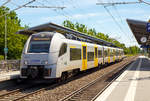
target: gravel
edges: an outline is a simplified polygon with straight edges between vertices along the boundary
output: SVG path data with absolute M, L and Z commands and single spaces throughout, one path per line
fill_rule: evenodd
M 91 73 L 87 72 L 80 72 L 84 74 L 87 73 L 89 74 L 87 75 L 85 75 L 81 77 L 76 79 L 69 82 L 63 83 L 65 84 L 59 85 L 59 86 L 52 89 L 45 90 L 43 93 L 38 94 L 31 97 L 29 98 L 35 101 L 58 101 L 71 93 L 76 90 L 80 88 L 85 85 L 94 80 L 100 76 L 114 69 L 119 67 L 120 66 L 122 65 L 120 64 L 125 64 L 126 62 L 131 60 L 134 58 L 130 57 L 127 57 L 129 58 L 126 58 L 122 61 L 118 63 L 108 66 L 105 68 L 99 69 L 96 71 Z M 28 100 L 27 98 L 26 100 Z

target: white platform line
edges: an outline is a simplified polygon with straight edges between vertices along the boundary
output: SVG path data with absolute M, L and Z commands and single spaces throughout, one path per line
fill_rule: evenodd
M 140 61 L 136 70 L 136 72 L 135 72 L 129 87 L 128 91 L 124 100 L 125 101 L 134 101 L 135 93 L 136 93 L 137 81 L 136 79 L 139 77 L 139 72 L 141 71 L 139 71 L 141 66 L 142 60 L 141 58 Z
M 111 93 L 119 83 L 128 72 L 127 70 L 130 70 L 133 66 L 135 62 L 134 62 L 127 68 L 128 69 L 124 71 L 112 84 L 99 96 L 95 101 L 105 101 Z

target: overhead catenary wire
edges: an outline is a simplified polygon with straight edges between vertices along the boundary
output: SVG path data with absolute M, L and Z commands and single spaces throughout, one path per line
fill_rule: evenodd
M 70 5 L 75 9 L 77 9 L 81 12 L 79 15 L 79 17 L 81 13 L 81 16 L 84 15 L 83 20 L 82 18 L 82 23 L 85 24 L 86 28 L 87 27 L 86 23 L 87 25 L 87 21 L 84 19 L 88 19 L 88 21 L 92 21 L 92 18 L 91 17 L 87 17 L 85 18 L 86 13 L 83 13 L 87 11 L 86 10 L 81 8 L 80 4 L 78 4 L 80 3 L 73 0 L 70 0 L 66 3 Z M 76 20 L 77 19 L 73 17 L 76 16 L 76 14 L 72 13 L 71 14 L 72 10 L 68 9 L 67 11 L 68 11 L 67 15 L 68 14 L 73 18 L 71 19 L 75 20 L 75 22 L 78 22 L 78 19 Z M 98 25 L 100 26 L 100 28 L 104 30 L 105 29 L 102 25 Z M 93 27 L 96 23 L 98 24 L 96 21 L 95 24 L 92 24 Z M 78 16 L 78 15 L 77 15 L 77 16 Z
M 115 11 L 119 18 L 121 22 L 120 26 L 121 25 L 123 24 L 123 22 L 122 18 L 118 11 L 116 6 L 115 5 L 113 6 Z M 130 42 L 132 42 L 132 38 L 127 34 L 127 35 L 129 38 Z M 123 30 L 123 29 L 122 28 L 122 30 Z M 124 33 L 125 33 L 125 32 L 124 31 Z
M 114 2 L 110 3 L 109 1 L 109 3 L 105 2 L 106 3 L 102 2 L 104 3 L 96 3 L 96 5 L 111 6 L 118 5 L 133 4 L 144 3 L 148 5 L 150 5 L 150 2 L 147 2 L 143 0 L 139 0 L 136 2 Z
M 143 0 L 139 0 L 139 2 L 140 2 L 150 5 L 150 3 Z
M 64 14 L 62 15 L 67 15 L 67 16 L 70 20 L 71 21 L 76 22 L 78 21 L 74 19 L 73 15 L 72 10 L 69 9 L 71 8 L 66 8 L 68 9 L 64 9 L 60 12 Z M 72 3 L 66 2 L 70 5 L 72 5 Z M 62 0 L 61 2 L 64 4 L 64 2 Z M 57 2 L 57 4 L 60 4 L 60 2 Z
M 104 6 L 104 7 L 106 10 L 110 15 L 113 19 L 117 25 L 122 31 L 124 33 L 123 29 L 122 28 L 119 24 L 120 23 L 116 23 L 116 21 L 114 17 L 113 16 L 106 7 L 110 6 L 121 5 L 134 4 L 138 4 L 145 3 L 150 5 L 150 3 L 146 2 L 143 0 L 139 0 L 136 2 L 113 2 L 114 1 L 112 0 L 112 2 L 103 2 L 102 1 L 98 3 L 96 3 L 96 5 L 100 5 Z M 130 38 L 129 36 L 131 42 L 132 39 L 131 36 Z M 118 14 L 119 14 L 119 13 L 118 12 Z M 128 35 L 128 34 L 127 33 L 127 35 Z
M 7 0 L 7 1 L 3 3 L 0 7 L 4 6 L 10 2 L 12 0 Z
M 119 27 L 120 31 L 124 33 L 123 29 L 122 28 L 119 24 L 114 17 L 107 8 L 107 7 L 104 6 L 104 7 L 107 12 L 112 18 L 118 27 Z
M 123 24 L 123 21 L 121 16 L 120 15 L 116 6 L 113 6 L 115 11 L 119 18 L 122 24 Z
M 27 5 L 32 3 L 36 1 L 37 0 L 33 0 L 31 1 L 30 1 L 14 9 L 9 12 L 6 13 L 0 16 L 0 18 L 8 14 L 13 11 L 15 11 L 22 8 Z
M 116 12 L 120 19 L 122 25 L 123 25 L 123 21 L 122 17 L 119 12 L 115 4 L 114 6 L 113 6 Z M 134 36 L 133 35 L 132 33 L 131 36 L 125 31 L 127 33 L 127 37 L 128 36 L 131 43 L 133 42 L 133 39 L 136 40 Z M 113 3 L 113 0 L 112 1 Z M 140 1 L 139 0 L 139 2 L 140 2 Z
M 109 3 L 111 2 L 107 3 L 96 3 L 96 5 L 111 6 L 118 5 L 133 4 L 142 3 L 144 1 L 140 0 L 136 2 L 115 2 Z
M 72 18 L 74 17 L 70 17 L 73 16 L 64 9 L 62 9 L 60 13 L 58 10 L 54 10 L 55 12 L 60 14 L 66 18 L 71 20 L 76 21 Z M 46 2 L 51 4 L 52 3 L 47 0 L 45 0 Z M 55 2 L 55 6 L 57 4 L 58 5 L 60 3 L 56 2 L 58 3 Z M 66 7 L 66 9 L 67 9 L 67 8 Z
M 67 7 L 63 7 L 51 6 L 25 6 L 23 7 L 32 8 L 54 8 L 63 9 Z

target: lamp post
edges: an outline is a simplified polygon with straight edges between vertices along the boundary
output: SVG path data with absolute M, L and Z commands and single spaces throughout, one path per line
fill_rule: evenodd
M 5 61 L 7 61 L 7 55 L 8 51 L 7 44 L 7 15 L 5 15 L 5 46 L 4 50 L 5 56 Z

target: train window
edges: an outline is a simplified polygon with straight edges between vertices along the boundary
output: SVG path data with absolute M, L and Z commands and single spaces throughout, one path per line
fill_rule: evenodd
M 95 48 L 95 58 L 97 58 L 97 48 Z
M 81 60 L 81 49 L 75 48 L 70 48 L 70 61 L 77 60 Z
M 114 53 L 113 54 L 113 49 L 111 49 L 110 52 L 110 56 L 112 57 Z
M 114 57 L 116 54 L 116 50 L 114 48 L 113 53 Z
M 63 44 L 62 45 L 59 52 L 59 56 L 61 56 L 67 52 L 67 44 L 65 43 Z
M 86 46 L 83 46 L 83 59 L 86 59 Z
M 117 56 L 118 52 L 117 54 L 117 50 L 116 49 L 115 55 Z
M 43 33 L 45 34 L 38 34 L 32 35 L 31 39 L 29 43 L 27 52 L 30 53 L 48 53 L 49 51 L 50 46 L 51 42 L 51 40 L 53 36 L 48 33 Z
M 49 51 L 50 45 L 50 41 L 44 41 L 46 40 L 42 41 L 30 41 L 28 49 L 28 53 L 48 53 Z
M 121 55 L 121 51 L 119 49 L 119 57 Z
M 94 52 L 88 52 L 88 61 L 94 61 Z
M 108 54 L 107 50 L 104 50 L 104 54 L 106 58 Z
M 109 51 L 109 56 L 112 56 L 112 52 L 110 48 Z
M 107 57 L 108 56 L 110 56 L 110 49 L 108 49 Z
M 98 50 L 98 58 L 101 58 L 102 56 L 102 50 Z

